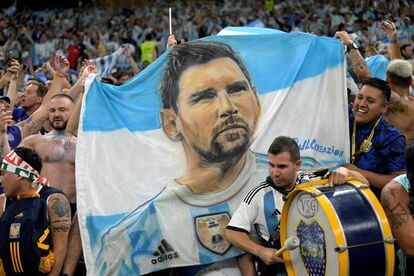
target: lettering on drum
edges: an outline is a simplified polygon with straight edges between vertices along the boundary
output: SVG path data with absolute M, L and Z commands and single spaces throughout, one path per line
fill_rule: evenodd
M 311 218 L 315 216 L 315 215 L 318 211 L 319 206 L 316 199 L 309 194 L 307 193 L 302 193 L 298 198 L 297 209 L 299 213 L 303 216 L 307 218 Z

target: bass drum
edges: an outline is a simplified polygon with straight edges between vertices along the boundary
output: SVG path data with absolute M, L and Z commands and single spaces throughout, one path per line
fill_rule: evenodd
M 281 240 L 283 244 L 288 237 L 297 236 L 300 242 L 299 247 L 291 251 L 285 251 L 283 255 L 288 275 L 319 275 L 323 276 L 344 275 L 393 275 L 394 263 L 394 240 L 385 214 L 379 202 L 367 185 L 354 181 L 350 181 L 343 185 L 331 187 L 326 185 L 328 180 L 320 180 L 300 185 L 289 194 L 283 208 L 281 220 Z

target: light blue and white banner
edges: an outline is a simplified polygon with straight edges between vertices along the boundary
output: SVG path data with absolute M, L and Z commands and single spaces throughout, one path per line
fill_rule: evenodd
M 265 27 L 264 23 L 259 19 L 257 19 L 253 21 L 247 24 L 246 23 L 246 27 L 258 27 L 262 28 Z
M 102 77 L 107 77 L 109 76 L 112 69 L 116 64 L 118 60 L 118 59 L 123 53 L 125 49 L 122 45 L 119 49 L 112 53 L 108 55 L 94 59 L 93 60 L 93 61 L 97 68 L 97 73 Z
M 242 166 L 229 185 L 215 192 L 197 193 L 196 188 L 181 184 L 180 178 L 189 170 L 191 152 L 183 150 L 184 143 L 167 137 L 168 128 L 159 116 L 162 109 L 159 84 L 169 58 L 166 52 L 137 76 L 122 86 L 112 86 L 93 79 L 84 97 L 78 137 L 76 164 L 78 215 L 80 222 L 85 260 L 89 275 L 130 275 L 143 274 L 171 267 L 190 266 L 220 264 L 208 270 L 222 270 L 230 274 L 239 274 L 233 258 L 241 253 L 222 238 L 222 234 L 228 221 L 247 191 L 264 179 L 267 169 L 266 156 L 268 148 L 274 138 L 280 135 L 291 136 L 298 142 L 305 165 L 309 166 L 349 160 L 348 114 L 346 98 L 346 87 L 343 45 L 339 40 L 301 33 L 287 33 L 261 28 L 226 28 L 223 35 L 204 38 L 205 41 L 215 41 L 227 44 L 238 54 L 250 74 L 258 96 L 253 98 L 260 102 L 260 114 L 250 148 L 242 157 Z M 229 141 L 238 139 L 238 129 L 226 136 Z M 203 83 L 204 78 L 195 76 L 190 84 Z M 252 106 L 240 104 L 238 112 L 241 117 L 244 109 Z M 202 101 L 209 101 L 204 94 L 212 89 L 203 90 Z M 202 133 L 210 124 L 206 122 L 198 122 L 197 126 L 205 124 Z M 226 71 L 223 67 L 216 70 L 218 75 Z M 194 66 L 189 68 L 200 70 L 205 67 Z M 178 91 L 184 90 L 180 81 Z M 178 116 L 185 116 L 182 108 Z M 185 128 L 181 123 L 173 127 Z M 201 187 L 214 184 L 200 183 Z M 194 106 L 198 99 L 190 100 Z

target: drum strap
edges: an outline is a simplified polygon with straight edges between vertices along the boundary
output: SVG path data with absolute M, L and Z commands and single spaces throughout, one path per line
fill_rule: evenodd
M 358 155 L 363 152 L 368 152 L 370 149 L 372 145 L 372 139 L 374 135 L 375 131 L 375 129 L 379 123 L 382 117 L 382 115 L 376 122 L 369 135 L 368 138 L 364 139 L 359 148 L 357 152 L 356 149 L 356 120 L 354 119 L 353 127 L 352 140 L 352 144 L 351 148 L 352 152 L 351 163 L 354 164 L 356 157 L 356 155 Z

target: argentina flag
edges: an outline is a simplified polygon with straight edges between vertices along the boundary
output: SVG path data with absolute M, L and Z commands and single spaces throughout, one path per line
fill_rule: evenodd
M 178 275 L 215 272 L 237 275 L 241 274 L 234 258 L 243 253 L 223 239 L 224 228 L 247 192 L 260 183 L 267 175 L 267 150 L 275 137 L 281 135 L 293 137 L 299 145 L 304 168 L 349 160 L 348 115 L 346 93 L 346 70 L 342 43 L 337 39 L 323 37 L 302 33 L 285 33 L 267 28 L 225 28 L 220 35 L 178 45 L 171 48 L 137 76 L 122 86 L 112 86 L 91 78 L 87 84 L 80 120 L 76 158 L 77 200 L 84 255 L 89 275 L 139 275 L 170 268 L 176 268 Z
M 120 55 L 124 53 L 125 47 L 120 47 L 119 49 L 111 54 L 101 57 L 94 59 L 93 60 L 93 61 L 97 68 L 97 73 L 102 77 L 108 77 L 110 74 L 111 70 L 116 64 Z

